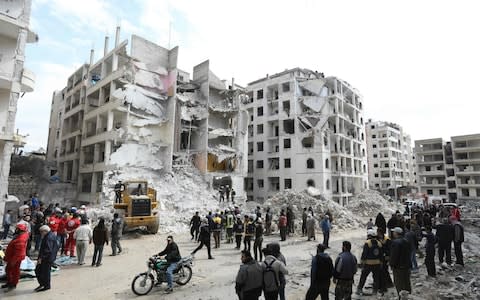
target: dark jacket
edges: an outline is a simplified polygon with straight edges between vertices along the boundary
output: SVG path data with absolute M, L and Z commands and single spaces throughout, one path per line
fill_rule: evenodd
M 448 224 L 440 224 L 436 226 L 436 235 L 438 239 L 439 243 L 450 243 L 453 241 L 454 237 L 454 229 L 452 225 Z
M 379 228 L 385 229 L 384 230 L 385 233 L 386 231 L 386 227 L 387 227 L 385 217 L 380 213 L 379 212 L 375 220 L 375 225 Z
M 435 235 L 431 232 L 425 234 L 426 242 L 425 247 L 426 255 L 429 256 L 429 255 L 434 256 L 435 254 L 435 245 L 438 241 L 438 240 Z
M 200 226 L 201 222 L 200 216 L 194 215 L 191 220 L 190 223 L 190 225 L 194 228 L 198 228 Z
M 94 245 L 100 246 L 104 246 L 102 245 L 106 244 L 108 245 L 109 238 L 108 240 L 108 232 L 106 228 L 100 228 L 97 226 L 96 226 L 93 231 L 93 239 Z
M 367 240 L 364 244 L 363 250 L 361 258 L 361 262 L 362 264 L 371 265 L 380 265 L 383 259 L 383 246 L 381 242 L 374 238 L 372 238 Z
M 312 261 L 311 270 L 311 286 L 319 286 L 326 283 L 330 281 L 330 279 L 333 275 L 333 263 L 331 259 L 328 254 L 324 253 L 320 253 L 313 257 Z
M 57 242 L 56 237 L 52 232 L 48 232 L 47 235 L 46 235 L 42 238 L 38 257 L 42 260 L 42 264 L 44 263 L 53 264 L 56 258 L 58 249 L 58 245 Z
M 454 231 L 454 235 L 453 242 L 456 243 L 463 243 L 464 241 L 464 230 L 463 226 L 459 223 L 455 223 L 453 226 Z
M 200 227 L 200 229 L 199 240 L 205 243 L 206 242 L 210 242 L 211 237 L 211 233 L 208 224 L 202 224 Z
M 112 225 L 111 236 L 112 234 L 112 239 L 116 238 L 120 238 L 122 235 L 123 225 L 122 220 L 121 218 L 117 218 L 113 220 Z
M 239 295 L 240 299 L 243 299 L 243 292 L 259 289 L 260 295 L 263 282 L 263 271 L 261 266 L 252 258 L 251 260 L 241 265 L 239 270 L 237 274 L 235 288 L 237 294 Z
M 397 268 L 402 269 L 411 269 L 411 263 L 410 254 L 411 249 L 408 241 L 404 237 L 400 237 L 393 240 L 392 243 L 390 255 L 390 264 L 393 269 Z
M 414 251 L 418 248 L 418 244 L 417 237 L 416 233 L 412 230 L 406 232 L 405 237 L 409 243 L 411 250 Z
M 353 280 L 354 276 L 357 271 L 357 260 L 355 256 L 350 252 L 341 252 L 335 261 L 335 265 L 333 273 L 334 278 L 344 280 Z
M 172 241 L 171 243 L 167 244 L 166 248 L 161 252 L 157 255 L 161 256 L 166 255 L 165 259 L 166 259 L 168 263 L 175 263 L 181 260 L 181 256 L 177 245 L 176 243 Z
M 396 216 L 392 216 L 394 217 L 391 217 L 387 223 L 387 225 L 388 229 L 392 230 L 394 228 L 398 226 L 398 224 Z

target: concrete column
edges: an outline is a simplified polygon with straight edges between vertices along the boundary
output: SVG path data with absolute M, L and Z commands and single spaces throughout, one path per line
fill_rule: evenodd
M 109 131 L 113 130 L 114 120 L 114 115 L 113 111 L 109 111 L 107 114 L 107 131 Z
M 104 49 L 104 56 L 106 56 L 108 52 L 108 48 L 109 38 L 108 36 L 105 36 Z
M 78 167 L 79 163 L 78 159 L 74 159 L 76 160 L 73 160 L 72 167 L 72 181 L 76 182 L 78 178 Z
M 62 180 L 65 181 L 66 181 L 68 177 L 68 163 L 66 162 L 65 161 L 63 165 Z
M 111 147 L 112 141 L 108 140 L 105 143 L 105 164 L 109 165 L 109 160 L 111 152 Z
M 91 194 L 94 195 L 96 194 L 96 187 L 97 177 L 97 173 L 95 172 L 92 173 L 91 190 Z
M 94 146 L 94 150 L 93 165 L 97 162 L 99 158 L 99 154 L 100 150 L 99 144 L 95 144 Z
M 118 68 L 118 57 L 117 53 L 114 52 L 113 54 L 112 61 L 112 72 L 116 71 Z M 120 26 L 117 26 L 116 30 L 115 41 L 115 48 L 118 47 L 120 40 Z

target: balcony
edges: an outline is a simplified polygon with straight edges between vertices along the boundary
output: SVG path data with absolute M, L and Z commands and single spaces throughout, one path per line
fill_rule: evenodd
M 21 84 L 21 88 L 22 92 L 33 92 L 35 85 L 35 75 L 33 72 L 26 68 L 24 68 L 22 73 Z
M 436 170 L 434 171 L 419 171 L 418 175 L 419 174 L 421 176 L 443 176 L 445 175 L 445 171 L 443 170 Z

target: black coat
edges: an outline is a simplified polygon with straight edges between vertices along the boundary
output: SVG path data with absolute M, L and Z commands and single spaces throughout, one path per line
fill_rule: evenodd
M 382 228 L 384 231 L 385 234 L 386 230 L 386 221 L 384 217 L 381 213 L 378 213 L 378 214 L 375 220 L 375 224 L 378 228 Z
M 403 237 L 400 237 L 392 241 L 390 253 L 390 264 L 392 268 L 409 269 L 411 268 L 411 260 L 410 256 L 411 250 L 409 242 Z
M 166 255 L 166 257 L 165 257 L 168 263 L 173 263 L 177 262 L 181 260 L 181 256 L 177 245 L 176 243 L 172 241 L 172 242 L 168 244 L 164 250 L 158 254 L 159 256 Z
M 58 250 L 58 246 L 57 242 L 56 237 L 52 232 L 48 232 L 42 239 L 39 251 L 39 254 L 38 258 L 41 259 L 42 263 L 46 263 L 53 264 L 53 263 L 56 259 L 57 254 Z

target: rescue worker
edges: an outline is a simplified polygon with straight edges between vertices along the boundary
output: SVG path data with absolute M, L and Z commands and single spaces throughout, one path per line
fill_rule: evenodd
M 233 227 L 233 231 L 235 235 L 236 246 L 235 249 L 240 249 L 242 238 L 244 230 L 244 225 L 241 219 L 241 215 L 237 215 L 237 220 Z
M 219 248 L 220 246 L 220 237 L 222 226 L 222 220 L 218 214 L 215 214 L 215 215 L 212 220 L 213 220 L 214 224 L 213 231 L 213 235 L 215 244 L 215 248 Z
M 239 298 L 239 300 L 258 300 L 258 299 L 262 293 L 263 276 L 263 272 L 261 267 L 252 257 L 250 252 L 243 250 L 241 253 L 241 259 L 242 263 L 236 277 L 235 291 Z
M 377 227 L 377 239 L 382 245 L 383 254 L 382 259 L 382 267 L 380 279 L 380 292 L 386 292 L 387 289 L 394 286 L 388 269 L 389 267 L 390 252 L 391 246 L 391 241 L 389 237 L 385 233 L 383 227 Z
M 228 211 L 226 215 L 226 223 L 225 225 L 226 229 L 227 243 L 233 243 L 233 233 L 234 219 L 233 212 L 229 211 Z
M 165 249 L 158 254 L 159 257 L 165 255 L 166 262 L 169 264 L 166 270 L 167 283 L 168 287 L 166 290 L 166 293 L 170 293 L 173 292 L 173 273 L 177 266 L 177 262 L 181 260 L 181 256 L 177 244 L 173 240 L 173 236 L 169 235 L 167 238 L 167 245 Z
M 395 227 L 392 231 L 393 236 L 394 240 L 393 239 L 390 254 L 390 264 L 392 268 L 395 286 L 398 293 L 403 290 L 407 290 L 410 294 L 412 292 L 411 288 L 410 277 L 411 273 L 410 246 L 407 240 L 403 236 L 403 229 L 399 227 Z
M 119 183 L 115 184 L 114 189 L 116 198 L 115 199 L 115 203 L 121 203 L 122 201 L 122 194 L 125 188 L 125 185 L 121 182 L 123 181 L 119 181 L 117 182 Z
M 370 273 L 372 273 L 374 282 L 373 289 L 373 294 L 376 294 L 378 291 L 380 286 L 381 266 L 381 260 L 383 255 L 382 250 L 382 245 L 376 238 L 376 234 L 375 230 L 371 229 L 367 231 L 367 239 L 363 247 L 363 251 L 361 257 L 362 270 L 360 279 L 359 283 L 357 287 L 357 295 L 363 295 L 363 288 L 367 278 Z
M 205 245 L 207 249 L 208 257 L 208 259 L 214 259 L 211 255 L 211 245 L 210 247 L 211 233 L 209 227 L 207 218 L 205 218 L 201 221 L 199 238 L 200 244 L 191 254 L 193 255 Z
M 344 241 L 342 244 L 342 253 L 340 253 L 335 262 L 334 270 L 333 271 L 334 283 L 336 283 L 335 294 L 335 299 L 342 300 L 344 299 L 347 300 L 351 299 L 352 290 L 352 286 L 354 281 L 354 276 L 357 271 L 357 260 L 355 256 L 351 252 L 351 243 L 348 241 Z
M 29 236 L 26 225 L 20 223 L 16 225 L 15 233 L 13 238 L 8 245 L 6 249 L 4 260 L 7 263 L 6 268 L 6 284 L 2 285 L 2 288 L 8 288 L 4 292 L 8 292 L 16 288 L 20 277 L 20 265 L 22 261 L 26 255 L 26 249 Z
M 244 227 L 245 232 L 244 233 L 244 250 L 250 251 L 251 249 L 251 241 L 255 234 L 255 225 L 252 218 L 246 215 L 244 221 L 245 226 Z
M 76 244 L 75 240 L 74 235 L 75 230 L 80 226 L 80 219 L 79 219 L 77 214 L 75 212 L 72 217 L 67 221 L 66 228 L 67 237 L 65 249 L 65 255 L 70 255 L 70 257 L 75 257 L 75 252 Z

